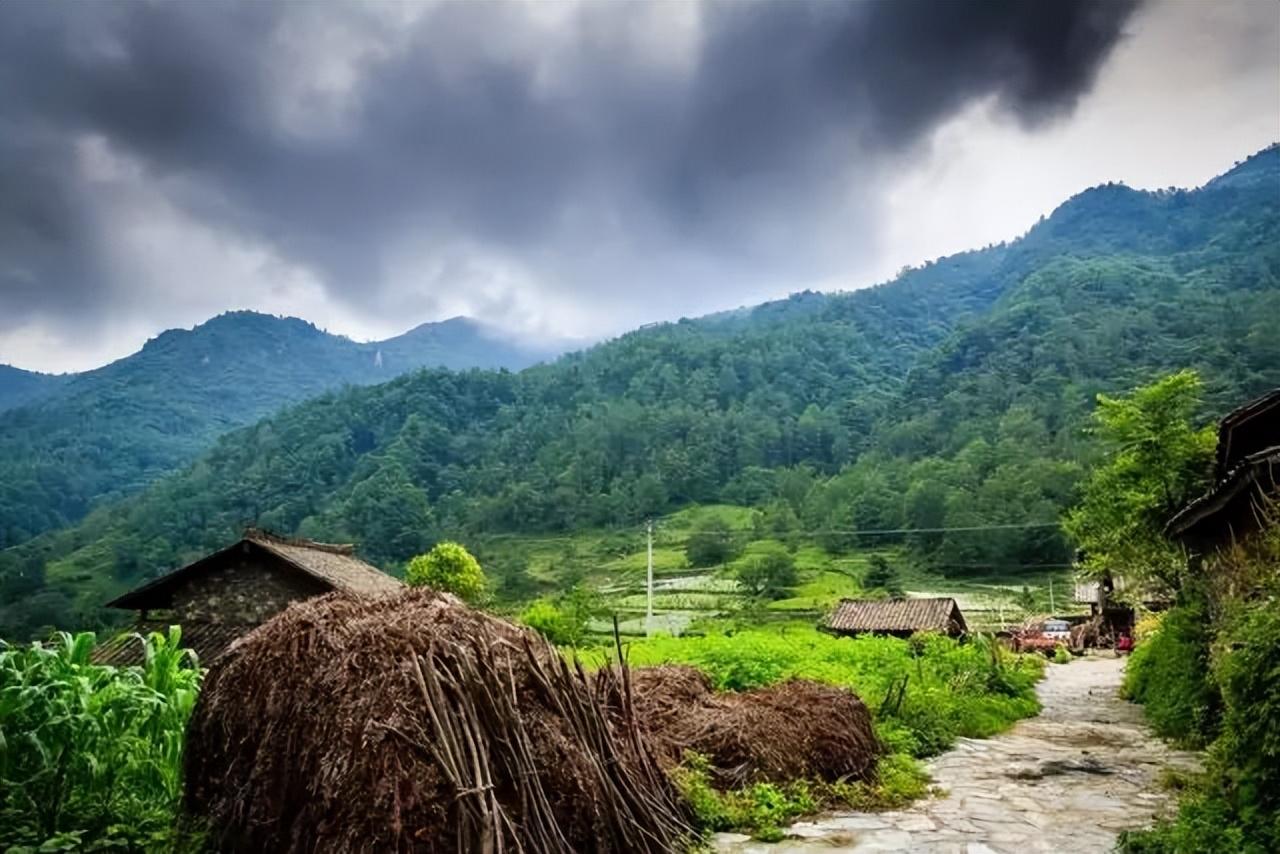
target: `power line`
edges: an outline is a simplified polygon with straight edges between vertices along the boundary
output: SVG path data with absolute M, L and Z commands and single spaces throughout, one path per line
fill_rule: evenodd
M 883 535 L 913 533 L 937 533 L 998 530 L 1015 530 L 1062 527 L 1060 522 L 1041 522 L 1037 523 L 1020 523 L 924 528 L 866 529 L 830 529 L 792 530 L 780 532 L 782 536 L 832 534 L 863 535 Z M 754 533 L 758 529 L 754 528 L 725 528 L 720 530 L 732 533 Z
M 866 536 L 963 532 L 979 532 L 1003 530 L 1023 530 L 1061 528 L 1061 522 L 1034 522 L 921 528 L 851 529 L 821 529 L 793 530 L 778 532 L 781 536 L 849 535 Z M 642 536 L 645 529 L 621 528 L 617 529 L 590 529 L 578 535 L 550 534 L 546 535 L 509 533 L 480 534 L 475 538 L 480 542 L 498 540 L 517 540 L 547 542 L 580 541 L 585 538 L 595 536 L 605 537 L 632 534 Z M 728 533 L 757 533 L 756 527 L 726 527 L 718 530 Z M 687 536 L 698 531 L 683 529 L 678 529 L 670 532 Z

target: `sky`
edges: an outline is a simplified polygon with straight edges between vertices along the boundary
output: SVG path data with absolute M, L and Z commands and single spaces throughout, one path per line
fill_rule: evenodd
M 1280 4 L 1272 0 L 1043 0 L 736 2 L 431 3 L 50 2 L 11 0 L 0 5 L 0 362 L 43 371 L 82 370 L 126 355 L 168 327 L 190 327 L 226 310 L 247 309 L 297 316 L 360 340 L 388 337 L 426 321 L 468 314 L 520 336 L 604 337 L 647 323 L 760 302 L 803 289 L 848 290 L 887 280 L 901 267 L 1015 237 L 1075 192 L 1112 179 L 1145 188 L 1197 185 L 1280 137 Z

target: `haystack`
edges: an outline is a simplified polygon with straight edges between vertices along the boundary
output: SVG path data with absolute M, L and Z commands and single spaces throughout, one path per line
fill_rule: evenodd
M 682 848 L 690 832 L 684 807 L 637 729 L 624 669 L 588 677 L 533 633 L 470 609 L 451 596 L 411 590 L 390 600 L 372 601 L 336 594 L 298 603 L 237 642 L 215 664 L 206 681 L 189 729 L 186 760 L 186 808 L 211 824 L 214 846 L 229 852 L 663 852 Z
M 707 757 L 715 786 L 732 789 L 758 781 L 785 782 L 801 779 L 828 781 L 869 779 L 883 750 L 875 736 L 869 710 L 857 696 L 846 689 L 805 680 L 792 680 L 747 692 L 716 692 L 705 675 L 693 667 L 671 665 L 632 670 L 633 702 L 641 725 L 662 766 L 670 771 L 690 750 Z

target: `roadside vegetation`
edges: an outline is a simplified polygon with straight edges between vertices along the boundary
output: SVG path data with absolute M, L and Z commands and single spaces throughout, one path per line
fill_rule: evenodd
M 933 756 L 952 746 L 958 737 L 986 738 L 1039 711 L 1034 686 L 1045 666 L 1043 657 L 1013 655 L 987 636 L 976 636 L 964 641 L 924 634 L 902 639 L 883 637 L 840 638 L 820 633 L 810 626 L 791 623 L 766 628 L 684 637 L 657 637 L 628 644 L 625 651 L 630 665 L 690 664 L 706 672 L 720 690 L 745 691 L 795 678 L 810 679 L 851 689 L 872 709 L 877 735 L 888 751 L 880 760 L 874 782 L 827 783 L 799 779 L 784 785 L 759 783 L 729 792 L 712 788 L 698 756 L 689 756 L 676 778 L 707 830 L 742 830 L 763 839 L 775 838 L 783 827 L 797 817 L 827 806 L 869 810 L 897 808 L 927 793 L 928 779 L 916 760 Z M 601 662 L 611 655 L 605 647 L 595 652 Z
M 196 700 L 201 673 L 179 647 L 180 632 L 174 628 L 166 637 L 156 633 L 145 639 L 145 665 L 123 668 L 95 665 L 91 659 L 95 641 L 93 634 L 59 634 L 51 643 L 0 648 L 0 849 L 9 854 L 73 851 L 78 852 L 193 850 L 199 834 L 178 827 L 175 818 L 182 789 L 181 772 L 185 726 Z
M 1068 529 L 1086 550 L 1088 568 L 1122 574 L 1143 585 L 1157 585 L 1175 596 L 1176 606 L 1161 615 L 1144 617 L 1136 627 L 1138 644 L 1128 663 L 1124 687 L 1127 697 L 1141 704 L 1156 733 L 1184 747 L 1207 749 L 1204 773 L 1179 782 L 1179 812 L 1150 830 L 1123 834 L 1120 847 L 1131 854 L 1194 854 L 1223 851 L 1263 854 L 1280 850 L 1280 598 L 1280 516 L 1273 514 L 1261 534 L 1193 569 L 1178 546 L 1164 537 L 1163 528 L 1170 515 L 1202 490 L 1214 445 L 1212 429 L 1192 426 L 1202 387 L 1196 374 L 1184 371 L 1139 389 L 1125 399 L 1102 399 L 1096 418 L 1108 455 L 1086 483 L 1082 502 L 1069 516 Z

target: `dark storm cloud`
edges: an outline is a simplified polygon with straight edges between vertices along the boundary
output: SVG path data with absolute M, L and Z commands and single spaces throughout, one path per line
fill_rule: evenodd
M 432 292 L 466 284 L 466 269 L 491 257 L 546 286 L 591 298 L 646 285 L 655 295 L 770 275 L 821 275 L 875 226 L 878 164 L 911 150 L 939 123 L 976 99 L 989 98 L 1029 127 L 1068 112 L 1089 88 L 1136 5 L 1128 0 L 728 3 L 689 7 L 588 3 L 545 21 L 546 6 L 442 3 L 407 17 L 402 5 L 223 3 L 6 3 L 0 13 L 0 333 L 36 315 L 70 323 L 110 303 L 114 309 L 166 298 L 121 275 L 109 259 L 114 230 L 134 215 L 137 186 L 208 228 L 264 246 L 316 275 L 333 297 L 372 313 L 431 303 Z M 108 151 L 118 173 L 105 180 L 86 165 L 86 145 Z M 183 270 L 174 269 L 168 287 L 183 289 Z M 415 267 L 432 258 L 442 259 L 432 272 Z

